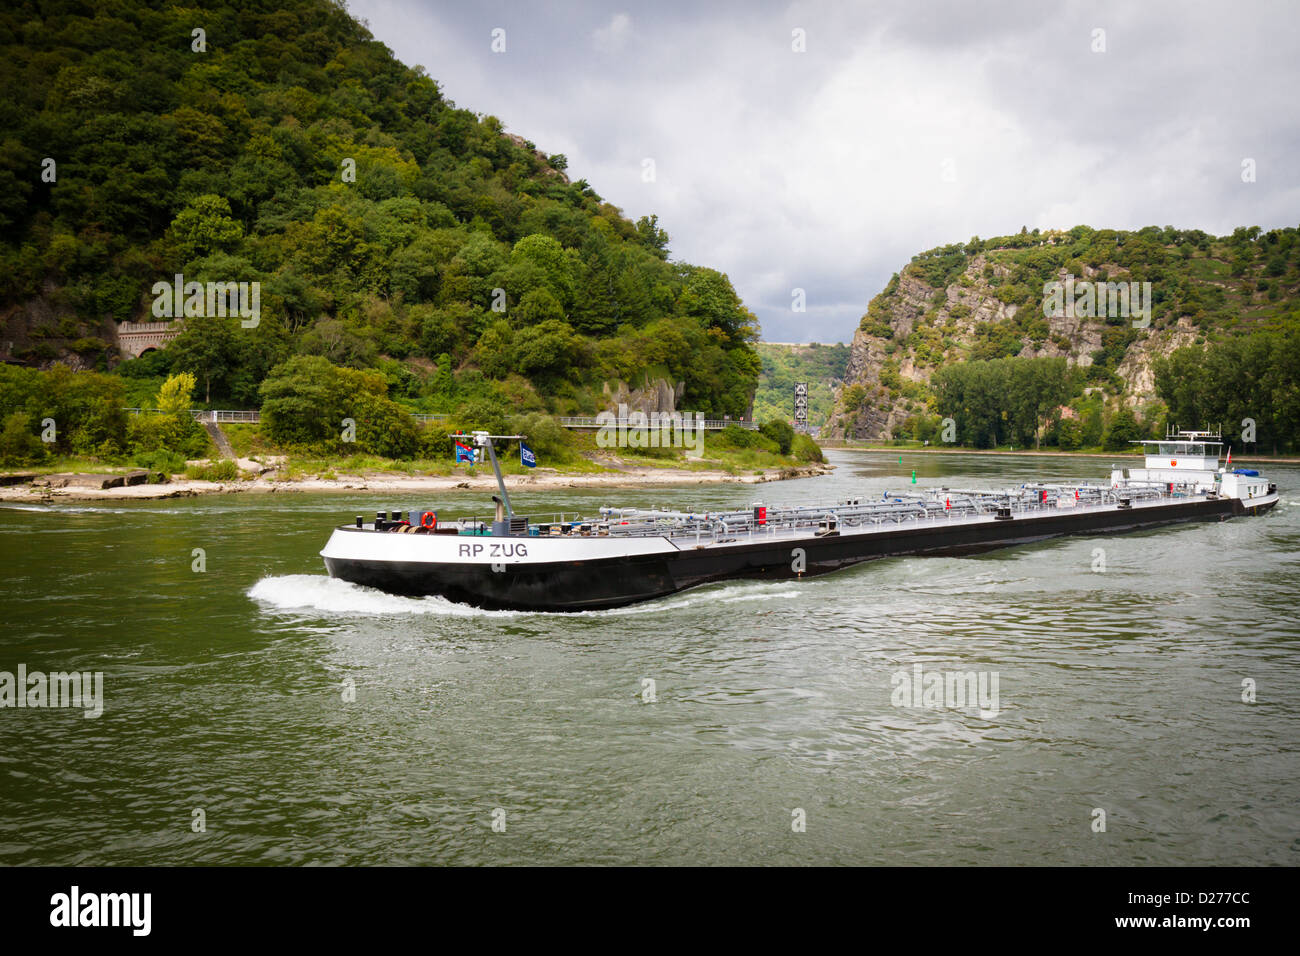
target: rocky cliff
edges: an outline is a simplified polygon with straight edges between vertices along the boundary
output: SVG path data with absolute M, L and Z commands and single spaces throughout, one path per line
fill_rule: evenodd
M 1088 392 L 1102 392 L 1109 407 L 1130 406 L 1141 420 L 1157 411 L 1153 360 L 1176 349 L 1287 315 L 1296 310 L 1300 243 L 1271 241 L 1255 227 L 1218 240 L 1198 231 L 1149 228 L 1136 233 L 1078 228 L 1069 232 L 1030 233 L 945 247 L 917 255 L 873 300 L 854 335 L 843 387 L 838 392 L 829 432 L 832 437 L 889 438 L 911 417 L 933 409 L 929 383 L 933 371 L 952 362 L 1008 357 L 1065 357 L 1070 366 L 1087 369 Z M 1135 282 L 1129 314 L 1117 315 L 1102 291 L 1102 306 L 1079 299 L 1088 283 L 1096 290 Z M 1067 303 L 1053 302 L 1044 287 L 1055 280 L 1076 296 Z M 1150 293 L 1150 316 L 1135 314 L 1142 290 Z
M 645 377 L 637 388 L 632 388 L 623 380 L 607 381 L 603 384 L 604 410 L 618 415 L 624 408 L 629 412 L 636 411 L 648 413 L 656 412 L 669 413 L 675 411 L 685 391 L 685 382 L 672 383 L 663 378 Z

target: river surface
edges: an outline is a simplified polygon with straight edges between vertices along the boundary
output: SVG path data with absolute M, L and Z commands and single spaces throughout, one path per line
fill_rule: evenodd
M 1283 494 L 1270 515 L 1106 538 L 1071 538 L 974 557 L 891 559 L 796 583 L 730 582 L 621 610 L 567 615 L 479 611 L 440 600 L 397 598 L 327 579 L 318 553 L 333 526 L 378 509 L 436 508 L 441 516 L 485 512 L 481 494 L 216 496 L 154 502 L 0 506 L 0 671 L 103 671 L 103 716 L 88 720 L 80 709 L 0 709 L 0 864 L 1300 864 L 1300 467 L 1265 468 Z M 922 485 L 990 488 L 1049 477 L 1104 479 L 1109 463 L 1093 458 L 835 452 L 833 476 L 761 485 L 515 494 L 519 512 L 593 511 L 603 504 L 692 508 L 836 499 Z M 956 673 L 984 681 L 987 708 L 953 698 L 906 700 L 919 664 L 924 680 Z

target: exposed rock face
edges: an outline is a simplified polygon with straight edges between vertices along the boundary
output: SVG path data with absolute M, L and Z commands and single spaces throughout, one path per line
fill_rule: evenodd
M 116 324 L 109 316 L 91 317 L 80 315 L 55 283 L 46 281 L 41 294 L 0 311 L 0 361 L 24 363 L 46 370 L 56 364 L 64 364 L 76 370 L 94 369 L 106 356 L 110 360 L 116 359 Z
M 1127 383 L 1124 403 L 1130 407 L 1136 407 L 1155 396 L 1154 358 L 1168 355 L 1174 350 L 1195 344 L 1199 332 L 1187 316 L 1181 316 L 1172 327 L 1160 330 L 1130 347 L 1116 373 Z
M 877 300 L 853 338 L 847 371 L 826 435 L 833 438 L 885 439 L 921 408 L 931 375 L 939 366 L 969 358 L 978 341 L 978 327 L 1016 319 L 1018 307 L 999 300 L 993 281 L 1007 281 L 1009 269 L 981 253 L 972 257 L 963 272 L 945 288 L 935 288 L 906 268 Z M 1136 409 L 1155 398 L 1153 359 L 1194 343 L 1199 332 L 1186 316 L 1163 326 L 1139 330 L 1115 370 L 1125 385 L 1123 403 Z M 1094 353 L 1103 347 L 1104 318 L 1067 315 L 1063 312 L 1045 317 L 1046 336 L 1022 336 L 1020 357 L 1065 357 L 1071 366 L 1091 366 Z M 857 408 L 846 407 L 845 394 L 856 384 L 865 392 Z M 1102 271 L 1084 266 L 1076 279 L 1091 279 Z M 1111 278 L 1116 279 L 1116 266 L 1107 266 Z M 881 322 L 887 324 L 891 334 L 885 335 Z
M 624 381 L 605 382 L 602 389 L 606 399 L 606 410 L 617 413 L 620 405 L 626 405 L 628 411 L 657 412 L 671 412 L 677 409 L 677 404 L 685 390 L 685 382 L 679 382 L 673 385 L 663 378 L 646 381 L 641 387 L 632 390 Z
M 545 164 L 544 174 L 550 177 L 557 177 L 566 184 L 570 182 L 569 178 L 561 171 L 549 166 L 549 156 L 523 137 L 516 134 L 503 134 L 518 147 L 532 150 L 533 154 Z

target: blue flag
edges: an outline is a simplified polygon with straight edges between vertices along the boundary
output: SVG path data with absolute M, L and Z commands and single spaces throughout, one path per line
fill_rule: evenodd
M 536 457 L 534 452 L 525 444 L 521 441 L 520 448 L 521 464 L 527 467 L 536 467 Z
M 472 466 L 475 462 L 475 456 L 473 450 L 469 447 L 459 442 L 455 442 L 456 459 L 456 463 L 467 462 Z

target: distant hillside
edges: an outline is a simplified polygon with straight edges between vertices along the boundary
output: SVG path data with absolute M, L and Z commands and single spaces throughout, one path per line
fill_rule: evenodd
M 513 410 L 589 413 L 632 388 L 671 398 L 682 408 L 735 417 L 747 412 L 758 377 L 757 323 L 723 274 L 668 259 L 668 236 L 652 215 L 631 223 L 584 180 L 569 181 L 566 160 L 505 131 L 502 120 L 454 106 L 424 71 L 403 65 L 338 3 L 321 0 L 178 6 L 161 0 L 121 0 L 108 4 L 72 1 L 56 4 L 18 4 L 0 15 L 0 358 L 38 367 L 116 368 L 118 322 L 151 319 L 152 285 L 178 274 L 200 282 L 261 282 L 261 325 L 247 332 L 228 320 L 185 319 L 187 330 L 163 351 L 126 364 L 156 386 L 167 371 L 193 371 L 203 399 L 254 407 L 269 369 L 296 354 L 320 355 L 337 365 L 381 370 L 393 398 L 437 412 L 482 399 Z
M 871 302 L 852 341 L 852 353 L 831 423 L 831 434 L 873 439 L 927 434 L 941 411 L 944 397 L 935 390 L 935 372 L 972 363 L 1012 359 L 1064 359 L 1052 391 L 1071 407 L 1063 417 L 1087 423 L 1086 444 L 1095 444 L 1103 428 L 1124 409 L 1145 432 L 1161 427 L 1173 402 L 1183 414 L 1222 414 L 1208 393 L 1190 404 L 1167 370 L 1163 386 L 1158 380 L 1162 363 L 1180 348 L 1200 350 L 1258 334 L 1294 339 L 1300 326 L 1300 235 L 1294 227 L 1264 232 L 1257 227 L 1239 228 L 1230 236 L 1216 238 L 1198 230 L 1150 227 L 1133 232 L 1078 227 L 1067 231 L 1032 232 L 936 248 L 917 255 Z M 1152 304 L 1149 328 L 1135 328 L 1132 317 L 1071 315 L 1064 309 L 1044 308 L 1044 284 L 1068 278 L 1084 283 L 1150 282 Z M 1270 416 L 1279 392 L 1254 396 L 1254 419 Z M 1059 425 L 1060 416 L 1042 420 L 1020 440 L 1038 441 Z M 1278 435 L 1290 429 L 1280 405 L 1276 410 Z M 982 440 L 993 440 L 994 428 Z
M 798 345 L 759 342 L 756 347 L 763 364 L 754 404 L 754 418 L 759 421 L 774 419 L 792 420 L 794 386 L 796 382 L 809 382 L 809 425 L 816 428 L 825 427 L 833 408 L 835 390 L 842 382 L 850 355 L 850 348 L 843 343 Z

